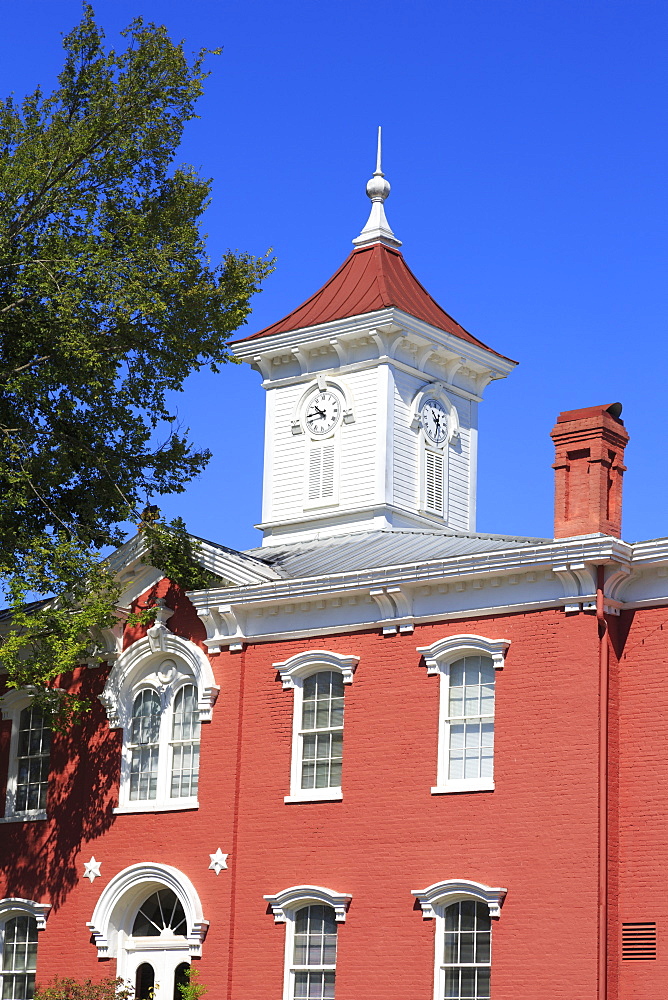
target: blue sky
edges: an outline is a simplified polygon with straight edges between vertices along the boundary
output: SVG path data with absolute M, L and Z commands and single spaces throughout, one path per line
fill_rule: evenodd
M 373 167 L 376 126 L 384 128 L 384 170 L 393 187 L 386 212 L 410 266 L 440 304 L 477 337 L 521 364 L 506 381 L 492 384 L 480 409 L 479 530 L 532 535 L 552 534 L 552 428 L 558 411 L 621 400 L 629 433 L 623 533 L 628 540 L 668 535 L 665 494 L 668 486 L 665 401 L 668 372 L 667 234 L 668 4 L 663 0 L 407 0 L 372 4 L 351 0 L 217 0 L 99 0 L 93 6 L 110 42 L 136 14 L 163 24 L 190 49 L 224 46 L 223 56 L 213 57 L 199 119 L 188 126 L 180 157 L 214 179 L 214 198 L 205 225 L 213 258 L 229 247 L 261 254 L 272 246 L 278 267 L 256 302 L 247 333 L 280 318 L 317 289 L 344 260 L 369 211 L 364 187 Z M 229 366 L 221 375 L 194 375 L 179 400 L 179 414 L 197 442 L 215 452 L 210 467 L 185 493 L 161 503 L 167 516 L 183 515 L 193 532 L 241 549 L 259 543 L 251 524 L 259 520 L 264 399 L 258 375 L 241 366 Z M 49 91 L 62 62 L 61 35 L 79 20 L 81 7 L 75 0 L 0 0 L 0 93 L 21 95 L 39 83 Z

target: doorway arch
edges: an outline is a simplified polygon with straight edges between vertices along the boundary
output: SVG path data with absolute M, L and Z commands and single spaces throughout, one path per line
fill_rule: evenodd
M 141 863 L 126 868 L 113 878 L 101 893 L 88 926 L 96 943 L 99 958 L 117 958 L 116 975 L 133 984 L 140 1000 L 145 992 L 148 999 L 150 989 L 159 986 L 161 1000 L 181 1000 L 177 984 L 183 980 L 192 958 L 200 956 L 209 921 L 204 919 L 199 897 L 191 881 L 179 869 L 154 863 Z

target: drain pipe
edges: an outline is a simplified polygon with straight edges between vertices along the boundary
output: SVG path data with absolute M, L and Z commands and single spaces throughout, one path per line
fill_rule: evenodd
M 609 716 L 609 649 L 608 630 L 604 605 L 604 581 L 605 567 L 599 564 L 597 572 L 596 611 L 598 627 L 599 657 L 599 710 L 600 714 L 599 729 L 599 812 L 598 819 L 599 843 L 598 936 L 599 940 L 598 957 L 598 1000 L 607 1000 L 607 986 L 608 970 L 607 966 L 608 944 L 608 738 Z

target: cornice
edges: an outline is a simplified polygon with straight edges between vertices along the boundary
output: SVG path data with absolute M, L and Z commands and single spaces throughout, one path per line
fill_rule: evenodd
M 211 652 L 243 650 L 244 644 L 375 629 L 386 635 L 412 632 L 416 624 L 440 620 L 489 616 L 558 608 L 568 613 L 595 612 L 597 565 L 606 566 L 606 613 L 617 614 L 625 606 L 618 593 L 632 576 L 630 545 L 608 536 L 592 535 L 514 549 L 405 565 L 295 579 L 286 579 L 259 586 L 190 593 L 190 597 L 207 629 L 207 646 Z

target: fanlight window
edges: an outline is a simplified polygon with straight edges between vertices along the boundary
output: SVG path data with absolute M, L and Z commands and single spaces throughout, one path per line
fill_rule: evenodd
M 7 920 L 0 930 L 2 938 L 2 953 L 1 980 L 3 1000 L 31 1000 L 34 991 L 37 953 L 37 924 L 35 918 L 27 915 L 20 915 Z
M 185 936 L 187 930 L 185 913 L 182 905 L 174 892 L 168 889 L 160 889 L 149 896 L 139 909 L 134 922 L 132 933 L 134 937 L 171 936 Z

